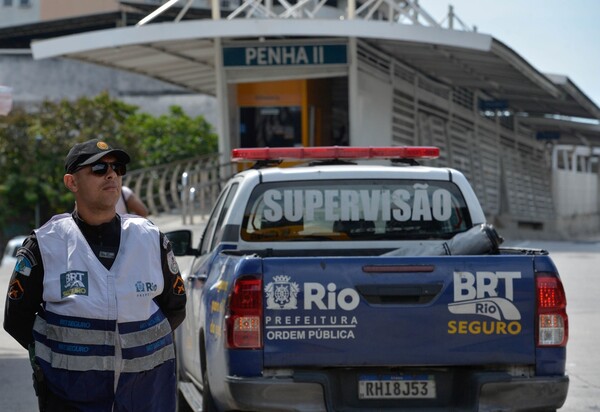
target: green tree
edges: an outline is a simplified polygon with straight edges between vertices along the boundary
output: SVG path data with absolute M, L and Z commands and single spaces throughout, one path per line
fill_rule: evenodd
M 0 244 L 4 244 L 7 238 L 20 234 L 29 233 L 39 222 L 43 222 L 54 214 L 72 210 L 74 198 L 64 187 L 62 180 L 64 173 L 64 159 L 72 144 L 94 138 L 104 139 L 112 145 L 126 150 L 133 157 L 129 170 L 195 156 L 217 152 L 217 139 L 212 127 L 202 116 L 191 118 L 185 114 L 181 108 L 173 106 L 168 114 L 157 117 L 138 112 L 139 108 L 113 98 L 106 92 L 92 98 L 83 97 L 74 101 L 63 100 L 58 102 L 44 101 L 33 114 L 17 109 L 5 117 L 0 117 L 0 202 Z
M 140 161 L 140 166 L 149 167 L 201 155 L 215 153 L 218 149 L 218 138 L 211 125 L 201 116 L 190 118 L 179 106 L 170 106 L 169 113 L 156 117 L 143 113 L 137 113 L 127 119 L 123 132 L 131 139 L 137 138 L 139 142 L 139 148 L 142 152 L 136 156 Z

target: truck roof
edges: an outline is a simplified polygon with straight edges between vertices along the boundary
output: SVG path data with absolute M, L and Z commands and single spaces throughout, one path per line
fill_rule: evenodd
M 448 181 L 463 177 L 462 173 L 453 169 L 422 166 L 366 165 L 368 164 L 338 164 L 334 165 L 297 166 L 289 167 L 273 167 L 258 169 L 250 169 L 242 172 L 238 175 L 244 176 L 249 175 L 260 175 L 263 181 L 275 181 L 315 179 L 320 180 L 329 178 L 334 179 L 355 178 L 359 179 L 380 178 L 422 179 Z

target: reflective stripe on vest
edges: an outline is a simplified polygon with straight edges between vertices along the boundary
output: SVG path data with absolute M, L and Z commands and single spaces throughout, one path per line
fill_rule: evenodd
M 110 357 L 106 356 L 88 356 L 70 355 L 55 353 L 48 346 L 36 341 L 35 346 L 36 357 L 37 357 L 51 364 L 53 368 L 74 371 L 90 371 L 94 370 L 105 371 L 114 371 L 115 367 L 115 360 L 114 356 Z
M 151 370 L 167 361 L 175 358 L 173 345 L 171 344 L 155 352 L 151 355 L 143 358 L 138 358 L 129 360 L 127 359 L 123 359 L 123 367 L 122 371 L 126 373 L 148 371 L 146 370 Z

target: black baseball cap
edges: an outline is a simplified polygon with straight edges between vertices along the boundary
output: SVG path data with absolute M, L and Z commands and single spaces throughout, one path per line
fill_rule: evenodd
M 105 156 L 111 154 L 115 156 L 119 162 L 126 164 L 130 162 L 130 156 L 123 150 L 113 148 L 104 141 L 97 139 L 93 139 L 85 142 L 74 145 L 70 150 L 65 160 L 65 172 L 72 175 L 80 166 L 84 166 L 92 164 L 96 162 Z

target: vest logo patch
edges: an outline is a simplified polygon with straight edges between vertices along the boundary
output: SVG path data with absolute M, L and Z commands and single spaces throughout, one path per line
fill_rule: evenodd
M 61 291 L 61 297 L 64 298 L 73 295 L 88 295 L 88 273 L 81 271 L 70 271 L 60 275 Z
M 138 281 L 135 285 L 136 290 L 137 294 L 138 297 L 149 296 L 153 293 L 151 292 L 156 292 L 158 288 L 158 284 L 151 282 L 146 282 Z

